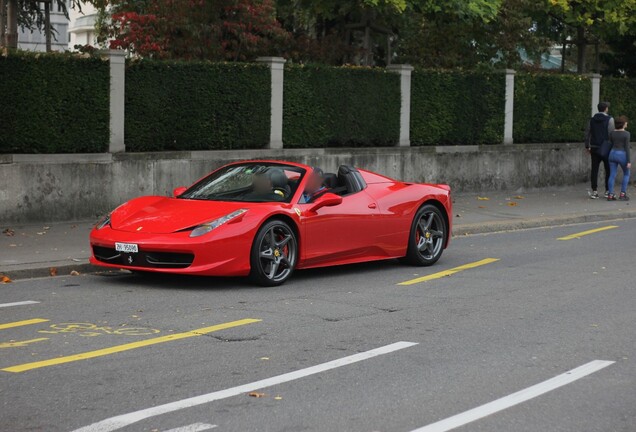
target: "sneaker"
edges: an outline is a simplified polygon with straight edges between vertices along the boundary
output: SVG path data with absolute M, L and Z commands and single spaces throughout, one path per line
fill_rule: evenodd
M 607 198 L 608 201 L 615 201 L 617 199 L 615 195 L 615 194 L 608 193 Z
M 592 191 L 591 195 L 590 193 L 590 198 L 593 199 L 598 199 L 599 197 L 599 195 L 597 191 Z
M 626 195 L 627 194 L 623 192 L 623 193 L 620 194 L 619 199 L 619 200 L 624 201 L 629 201 L 630 197 Z
M 604 194 L 604 197 L 607 198 L 608 198 L 610 194 L 608 190 L 606 190 Z

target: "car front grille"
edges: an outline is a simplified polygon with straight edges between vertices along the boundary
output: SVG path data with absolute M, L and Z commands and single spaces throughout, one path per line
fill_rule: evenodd
M 113 248 L 98 246 L 92 246 L 94 256 L 99 261 L 110 264 L 150 268 L 186 268 L 190 266 L 194 259 L 194 254 L 188 253 L 160 252 L 139 250 L 139 253 L 130 253 L 118 252 Z

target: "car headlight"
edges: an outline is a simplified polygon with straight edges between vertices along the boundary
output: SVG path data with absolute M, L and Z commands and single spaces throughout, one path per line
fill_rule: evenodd
M 111 215 L 109 214 L 105 216 L 95 225 L 95 229 L 98 230 L 99 230 L 107 226 L 110 226 L 111 222 Z
M 212 221 L 198 226 L 194 228 L 190 234 L 190 237 L 197 237 L 206 234 L 224 224 L 240 216 L 245 213 L 248 209 L 240 209 L 231 213 Z

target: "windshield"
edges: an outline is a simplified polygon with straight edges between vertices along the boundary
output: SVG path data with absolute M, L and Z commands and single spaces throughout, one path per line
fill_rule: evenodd
M 178 197 L 184 199 L 249 202 L 289 202 L 294 194 L 305 172 L 303 168 L 280 164 L 266 164 L 250 163 L 248 164 L 232 165 L 221 168 L 191 187 Z

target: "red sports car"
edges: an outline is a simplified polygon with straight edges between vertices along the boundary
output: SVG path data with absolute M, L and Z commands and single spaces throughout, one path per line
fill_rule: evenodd
M 452 220 L 450 190 L 448 186 L 400 182 L 378 174 L 344 165 L 335 173 L 324 173 L 318 168 L 295 163 L 272 161 L 244 161 L 223 166 L 188 188 L 181 187 L 174 190 L 174 197 L 144 196 L 126 202 L 100 221 L 90 233 L 91 263 L 106 267 L 143 271 L 217 276 L 250 276 L 258 285 L 273 286 L 285 282 L 296 269 L 301 269 L 396 258 L 413 265 L 427 266 L 435 263 L 449 244 Z

